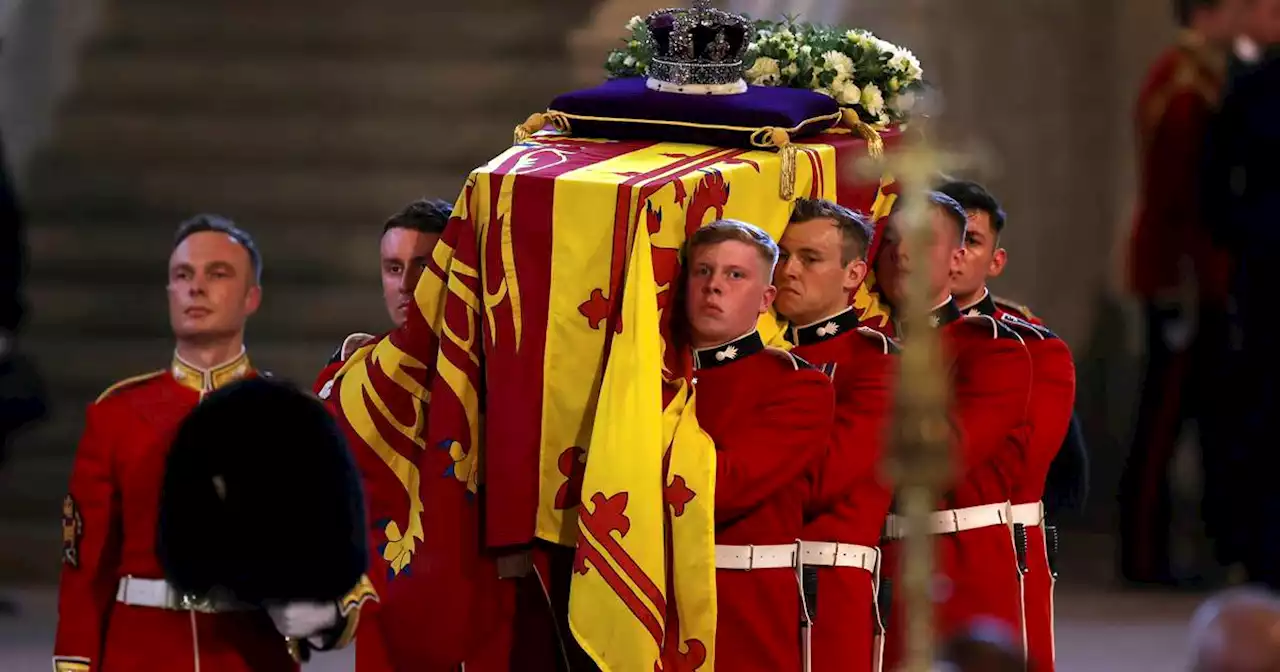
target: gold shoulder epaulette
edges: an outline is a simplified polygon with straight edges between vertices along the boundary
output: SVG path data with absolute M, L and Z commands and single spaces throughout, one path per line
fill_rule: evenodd
M 993 301 L 996 305 L 1009 311 L 1019 313 L 1025 319 L 1037 319 L 1028 306 L 998 296 L 994 296 Z
M 98 396 L 94 403 L 98 403 L 114 393 L 124 388 L 137 383 L 142 382 L 163 374 L 167 372 L 167 368 L 158 370 L 126 378 L 111 385 Z

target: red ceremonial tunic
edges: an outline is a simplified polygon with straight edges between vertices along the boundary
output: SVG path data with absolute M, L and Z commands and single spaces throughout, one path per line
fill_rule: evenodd
M 343 415 L 339 403 L 342 379 L 336 378 L 358 346 L 375 341 L 364 334 L 352 334 L 318 376 L 313 389 L 334 414 L 353 449 L 353 457 L 361 473 L 370 525 L 370 578 L 381 600 L 363 606 L 356 634 L 356 672 L 506 672 L 512 668 L 537 672 L 555 670 L 562 653 L 542 578 L 550 576 L 549 560 L 537 553 L 506 580 L 499 576 L 506 570 L 502 563 L 480 552 L 479 520 L 474 507 L 445 511 L 428 503 L 424 544 L 435 544 L 434 550 L 396 575 L 383 555 L 388 521 L 402 522 L 409 509 L 408 494 L 393 471 L 356 432 Z M 456 498 L 445 494 L 441 501 L 451 505 Z
M 737 546 L 793 544 L 801 535 L 809 486 L 805 474 L 812 461 L 821 455 L 830 436 L 834 400 L 830 383 L 824 374 L 783 351 L 765 347 L 757 331 L 734 341 L 694 352 L 697 422 L 714 441 L 717 453 L 715 496 L 716 544 Z M 782 672 L 801 669 L 799 588 L 795 571 L 787 567 L 752 571 L 722 569 L 717 571 L 717 668 L 725 670 L 768 670 Z
M 1202 220 L 1199 174 L 1203 142 L 1211 118 L 1220 100 L 1225 68 L 1225 55 L 1212 52 L 1195 33 L 1185 32 L 1179 42 L 1161 54 L 1148 71 L 1138 97 L 1135 119 L 1138 138 L 1139 193 L 1129 248 L 1129 284 L 1136 295 L 1150 301 L 1177 290 L 1182 280 L 1184 259 L 1194 264 L 1201 297 L 1218 304 L 1226 300 L 1231 262 L 1226 252 L 1213 243 Z
M 828 448 L 810 471 L 812 488 L 802 540 L 813 542 L 837 542 L 877 548 L 893 494 L 878 472 L 892 403 L 892 381 L 895 374 L 897 345 L 880 332 L 859 327 L 857 312 L 853 308 L 810 325 L 789 329 L 788 338 L 796 346 L 791 351 L 831 375 L 835 391 L 835 422 Z M 818 567 L 818 600 L 812 635 L 812 662 L 814 671 L 870 672 L 876 663 L 875 638 L 881 625 L 876 620 L 874 573 L 855 567 Z
M 1009 502 L 1023 470 L 1024 454 L 1030 433 L 1026 418 L 1032 379 L 1031 359 L 1019 336 L 991 316 L 963 317 L 952 299 L 935 310 L 932 318 L 941 332 L 941 344 L 953 391 L 952 419 L 956 454 L 952 489 L 943 497 L 938 510 L 958 509 Z M 987 617 L 1003 623 L 1016 638 L 1022 635 L 1021 583 L 1011 521 L 1006 523 L 936 536 L 936 626 L 939 637 L 946 638 L 968 625 L 975 617 Z M 894 597 L 886 648 L 886 669 L 894 669 L 902 657 L 902 634 L 906 616 L 897 592 Z M 901 545 L 893 540 L 884 543 L 884 572 L 892 578 L 900 572 Z
M 1072 355 L 1066 344 L 1046 328 L 1034 325 L 1003 309 L 988 295 L 965 311 L 997 317 L 1021 336 L 1032 359 L 1033 377 L 1028 414 L 1031 427 L 1031 436 L 1024 464 L 1025 473 L 1015 484 L 1012 501 L 1014 505 L 1038 505 L 1043 497 L 1046 477 L 1067 433 L 1075 402 L 1075 369 Z M 1055 657 L 1053 607 L 1054 578 L 1049 565 L 1045 543 L 1043 513 L 1041 508 L 1037 523 L 1025 522 L 1027 572 L 1023 576 L 1023 598 L 1026 644 L 1029 658 L 1037 672 L 1053 672 Z
M 182 420 L 198 404 L 204 393 L 254 373 L 244 353 L 230 362 L 206 371 L 175 358 L 170 368 L 121 381 L 104 392 L 87 410 L 86 426 L 74 460 L 68 493 L 63 506 L 63 562 L 59 593 L 59 616 L 53 660 L 54 672 L 132 672 L 138 670 L 256 672 L 293 671 L 298 669 L 270 618 L 262 611 L 203 613 L 117 603 L 117 591 L 121 578 L 164 579 L 155 548 L 160 492 L 170 443 Z

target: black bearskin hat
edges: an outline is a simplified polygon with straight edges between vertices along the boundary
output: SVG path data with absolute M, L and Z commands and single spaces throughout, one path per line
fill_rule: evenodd
M 359 474 L 338 426 L 320 401 L 289 384 L 262 377 L 243 380 L 207 395 L 180 425 L 168 456 L 160 500 L 157 551 L 168 580 L 182 592 L 204 597 L 214 589 L 229 591 L 236 599 L 253 604 L 279 601 L 339 599 L 357 584 L 368 563 L 364 502 Z

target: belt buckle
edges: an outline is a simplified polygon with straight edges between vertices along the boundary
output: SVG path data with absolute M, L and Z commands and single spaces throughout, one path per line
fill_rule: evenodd
M 213 613 L 213 601 L 209 596 L 202 597 L 189 593 L 185 593 L 180 595 L 178 600 L 180 608 L 184 610 L 206 613 Z

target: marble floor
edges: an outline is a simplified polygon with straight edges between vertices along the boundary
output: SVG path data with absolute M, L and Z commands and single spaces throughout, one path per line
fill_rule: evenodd
M 1058 645 L 1059 669 L 1065 672 L 1166 672 L 1185 669 L 1185 633 L 1189 616 L 1203 596 L 1197 595 L 1123 591 L 1112 587 L 1112 581 L 1098 575 L 1103 571 L 1097 560 L 1102 554 L 1091 553 L 1073 562 L 1079 569 L 1076 580 L 1068 575 L 1058 584 Z M 49 669 L 49 652 L 52 646 L 56 609 L 55 591 L 49 588 L 4 589 L 0 586 L 0 595 L 19 601 L 19 615 L 0 615 L 0 669 L 9 672 L 42 672 Z M 305 672 L 346 672 L 353 668 L 349 651 L 321 655 L 305 668 Z

